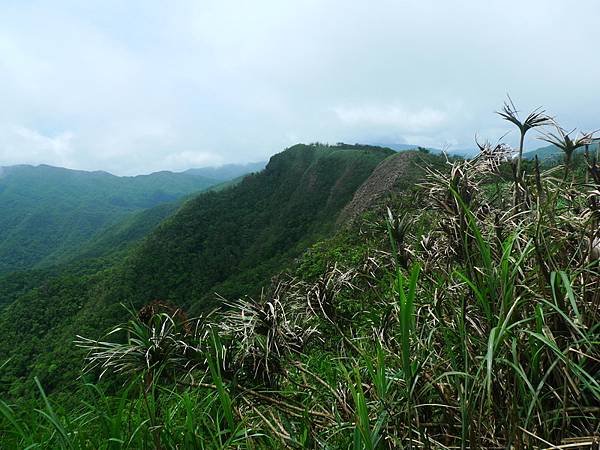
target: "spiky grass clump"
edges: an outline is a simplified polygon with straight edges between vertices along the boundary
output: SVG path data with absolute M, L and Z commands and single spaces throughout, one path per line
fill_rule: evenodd
M 264 295 L 258 302 L 251 299 L 240 299 L 234 302 L 223 301 L 228 310 L 220 316 L 218 327 L 219 333 L 225 340 L 225 350 L 228 355 L 226 360 L 230 372 L 235 372 L 237 376 L 272 384 L 283 374 L 287 360 L 292 359 L 302 352 L 306 344 L 316 331 L 313 327 L 303 325 L 306 321 L 302 313 L 305 307 L 297 302 L 290 301 L 286 295 L 290 285 L 283 282 L 278 282 L 267 299 Z
M 497 112 L 498 115 L 518 128 L 520 135 L 515 180 L 520 183 L 522 177 L 522 173 L 521 169 L 523 156 L 524 144 L 526 135 L 531 129 L 546 126 L 552 123 L 552 118 L 548 116 L 542 108 L 537 108 L 531 112 L 523 120 L 519 116 L 519 112 L 509 95 L 501 110 Z
M 554 125 L 556 130 L 554 133 L 550 132 L 543 134 L 540 139 L 559 148 L 564 154 L 564 163 L 565 169 L 564 178 L 566 179 L 570 171 L 574 152 L 578 149 L 589 145 L 593 142 L 595 132 L 583 133 L 573 139 L 572 135 L 576 130 L 567 131 L 557 124 Z

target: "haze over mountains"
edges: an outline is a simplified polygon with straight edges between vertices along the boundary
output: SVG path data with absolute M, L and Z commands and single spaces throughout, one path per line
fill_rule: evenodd
M 553 145 L 549 145 L 538 148 L 534 150 L 524 152 L 523 157 L 527 159 L 533 159 L 537 156 L 541 160 L 552 160 L 559 163 L 564 156 L 564 151 Z M 587 149 L 592 156 L 596 153 L 600 144 L 595 143 L 589 144 Z M 586 149 L 585 147 L 580 147 L 574 153 L 580 155 L 585 153 Z
M 202 191 L 263 167 L 262 163 L 250 165 L 232 165 L 216 168 L 193 169 L 180 174 L 166 171 L 132 177 L 118 177 L 102 171 L 91 172 L 72 170 L 44 165 L 34 166 L 24 165 L 4 167 L 0 175 L 0 264 L 0 272 L 46 266 L 63 262 L 104 229 L 115 225 L 132 214 L 165 203 L 174 202 L 187 195 Z
M 440 154 L 444 151 L 448 154 L 458 156 L 466 157 L 470 157 L 474 156 L 479 151 L 474 148 L 460 149 L 444 149 L 427 147 L 419 145 L 413 144 L 386 143 L 384 142 L 377 142 L 372 144 L 374 145 L 391 148 L 396 151 L 416 150 L 420 148 L 424 148 L 432 153 L 436 154 Z
M 435 154 L 440 154 L 444 151 L 450 155 L 458 156 L 466 158 L 471 158 L 478 154 L 479 150 L 475 148 L 454 149 L 450 148 L 446 150 L 444 149 L 425 147 L 413 144 L 405 144 L 383 143 L 379 142 L 372 145 L 387 147 L 397 151 L 415 150 L 420 148 L 424 148 Z M 523 155 L 525 159 L 534 159 L 536 155 L 541 159 L 560 159 L 563 154 L 562 150 L 553 145 L 546 145 L 525 151 Z M 597 151 L 598 145 L 597 143 L 588 146 L 588 150 L 593 153 Z M 584 152 L 585 148 L 581 148 L 576 151 L 580 154 Z

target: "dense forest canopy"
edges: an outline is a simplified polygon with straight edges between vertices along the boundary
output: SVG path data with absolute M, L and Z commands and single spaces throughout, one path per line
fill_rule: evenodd
M 65 261 L 104 228 L 115 225 L 130 214 L 204 190 L 222 181 L 198 175 L 163 172 L 133 177 L 119 177 L 103 172 L 90 172 L 71 170 L 43 165 L 31 166 L 22 166 L 3 167 L 0 177 L 0 263 L 0 272 L 54 265 Z

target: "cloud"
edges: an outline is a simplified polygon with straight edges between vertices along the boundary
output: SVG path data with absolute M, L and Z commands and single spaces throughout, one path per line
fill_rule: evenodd
M 182 151 L 184 152 L 173 153 L 168 155 L 163 159 L 162 164 L 167 167 L 177 167 L 182 170 L 186 168 L 195 167 L 203 167 L 213 165 L 219 165 L 224 164 L 222 160 L 217 157 L 214 153 L 193 151 Z
M 6 161 L 5 165 L 12 164 L 37 164 L 41 162 L 62 166 L 69 166 L 73 165 L 72 157 L 74 150 L 72 143 L 74 137 L 73 133 L 66 131 L 53 136 L 44 135 L 35 130 L 23 126 L 15 125 L 10 125 L 6 126 L 0 126 L 0 161 Z
M 403 132 L 416 133 L 439 128 L 448 122 L 448 115 L 443 111 L 431 108 L 425 108 L 414 111 L 410 111 L 401 106 L 391 105 L 386 106 L 335 107 L 334 110 L 339 119 L 343 122 L 350 125 L 354 125 L 384 127 L 393 127 Z
M 120 174 L 142 173 L 161 169 L 181 170 L 196 164 L 259 161 L 298 141 L 403 142 L 426 145 L 452 142 L 457 148 L 472 147 L 474 134 L 495 139 L 510 127 L 493 114 L 508 91 L 523 111 L 542 105 L 561 120 L 566 128 L 597 129 L 597 99 L 600 95 L 600 60 L 588 57 L 596 51 L 595 21 L 600 14 L 600 3 L 594 0 L 579 0 L 576 7 L 562 0 L 500 1 L 457 0 L 453 2 L 389 0 L 374 2 L 350 2 L 339 0 L 276 1 L 188 0 L 167 3 L 156 0 L 108 1 L 39 0 L 34 1 L 4 1 L 0 26 L 0 165 L 28 162 L 57 164 L 82 169 L 101 169 Z M 586 61 L 575 73 L 569 64 L 555 64 L 566 57 L 570 61 Z M 559 34 L 565 16 L 578 26 Z

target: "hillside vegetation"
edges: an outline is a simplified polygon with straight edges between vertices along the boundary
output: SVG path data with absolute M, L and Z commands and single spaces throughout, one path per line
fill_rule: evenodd
M 333 232 L 338 213 L 352 197 L 355 191 L 381 161 L 394 153 L 388 149 L 365 147 L 336 147 L 298 145 L 274 156 L 263 172 L 248 176 L 235 186 L 216 192 L 207 192 L 188 201 L 137 245 L 130 249 L 110 264 L 92 264 L 87 260 L 41 279 L 39 283 L 24 287 L 19 275 L 7 278 L 19 291 L 4 293 L 8 304 L 0 314 L 0 326 L 5 327 L 0 343 L 0 351 L 13 359 L 0 374 L 1 385 L 19 395 L 31 392 L 31 380 L 38 375 L 48 390 L 63 388 L 77 378 L 82 355 L 72 344 L 74 336 L 83 330 L 96 335 L 124 318 L 125 312 L 121 304 L 137 308 L 155 299 L 167 300 L 194 312 L 209 310 L 221 302 L 215 293 L 231 298 L 247 295 L 257 295 L 273 276 L 286 267 L 310 245 Z M 105 243 L 119 246 L 121 233 L 108 233 Z
M 153 174 L 133 177 L 119 177 L 103 172 L 86 172 L 41 165 L 37 166 L 17 166 L 5 167 L 0 170 L 0 261 L 0 273 L 37 267 L 45 267 L 65 261 L 98 232 L 125 219 L 131 213 L 155 206 L 161 203 L 173 201 L 183 196 L 203 190 L 222 181 L 191 174 L 178 174 L 170 172 L 158 172 Z
M 575 149 L 592 139 L 586 135 L 573 141 L 567 134 L 564 163 L 543 170 L 539 164 L 521 161 L 508 146 L 480 144 L 481 154 L 469 161 L 416 152 L 396 156 L 391 150 L 361 147 L 295 146 L 273 157 L 265 170 L 228 189 L 195 197 L 159 226 L 117 266 L 84 276 L 65 274 L 17 297 L 0 315 L 0 326 L 5 331 L 0 350 L 11 357 L 1 370 L 5 401 L 0 402 L 0 432 L 8 447 L 193 449 L 343 448 L 364 449 L 421 448 L 594 448 L 600 431 L 600 166 L 591 154 L 584 160 L 571 158 Z M 500 114 L 525 133 L 532 128 L 553 125 L 544 114 L 535 112 L 522 123 L 511 103 Z M 20 343 L 35 341 L 31 349 Z
M 547 162 L 550 161 L 556 163 L 560 163 L 564 156 L 563 151 L 558 147 L 554 145 L 549 145 L 524 153 L 523 157 L 530 160 L 537 158 L 541 161 Z M 598 143 L 590 143 L 589 145 L 581 147 L 576 150 L 576 154 L 582 156 L 587 151 L 593 155 L 598 153 Z

